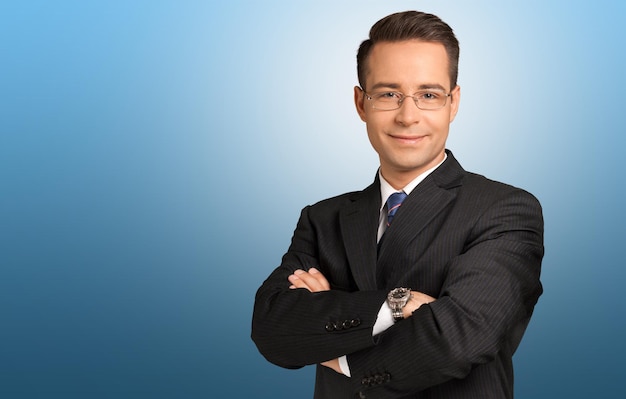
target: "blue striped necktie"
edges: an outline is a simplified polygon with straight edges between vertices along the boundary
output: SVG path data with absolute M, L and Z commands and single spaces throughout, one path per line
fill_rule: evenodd
M 396 192 L 391 195 L 387 201 L 388 215 L 387 227 L 390 225 L 397 211 L 401 205 L 404 200 L 408 195 L 403 192 Z

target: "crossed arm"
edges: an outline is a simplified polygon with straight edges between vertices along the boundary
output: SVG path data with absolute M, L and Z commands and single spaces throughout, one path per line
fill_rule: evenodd
M 311 268 L 307 271 L 299 269 L 289 276 L 288 280 L 291 284 L 290 289 L 304 288 L 311 292 L 320 292 L 330 290 L 330 284 L 323 274 L 315 268 Z M 414 311 L 424 304 L 427 304 L 435 301 L 435 298 L 423 293 L 415 291 L 411 291 L 411 295 L 410 299 L 403 309 L 404 318 L 410 317 Z M 320 363 L 321 365 L 332 369 L 338 373 L 343 374 L 337 358 Z
M 435 260 L 421 258 L 424 267 L 413 267 L 402 281 L 437 298 L 413 291 L 413 297 L 403 310 L 405 320 L 394 324 L 382 334 L 373 336 L 381 307 L 385 299 L 385 291 L 357 290 L 343 258 L 328 256 L 341 253 L 340 240 L 324 239 L 330 244 L 319 246 L 319 237 L 333 237 L 335 226 L 320 213 L 310 216 L 314 209 L 306 208 L 303 212 L 290 247 L 281 264 L 268 278 L 257 292 L 253 321 L 252 336 L 261 353 L 271 362 L 285 368 L 297 368 L 317 363 L 340 373 L 338 358 L 346 355 L 353 378 L 346 382 L 356 390 L 361 388 L 361 379 L 385 369 L 392 377 L 391 381 L 376 388 L 376 395 L 406 394 L 415 392 L 455 379 L 463 379 L 477 366 L 489 363 L 487 370 L 495 376 L 506 375 L 511 357 L 519 343 L 541 290 L 539 279 L 541 259 L 543 255 L 541 209 L 534 198 L 513 191 L 484 206 L 479 219 L 443 232 L 451 239 L 436 242 L 440 251 L 450 251 L 449 259 L 437 259 L 445 268 L 434 270 L 424 266 Z M 348 328 L 336 330 L 324 330 L 324 325 L 347 323 Z

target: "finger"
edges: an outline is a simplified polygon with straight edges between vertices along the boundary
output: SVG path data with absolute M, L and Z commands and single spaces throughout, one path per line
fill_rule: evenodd
M 298 268 L 293 274 L 288 277 L 290 283 L 297 288 L 303 288 L 307 289 L 311 292 L 317 292 L 329 290 L 330 286 L 328 282 L 324 276 L 318 271 L 315 269 L 312 274 Z
M 309 270 L 309 274 L 315 278 L 318 282 L 319 283 L 322 290 L 330 290 L 330 285 L 328 281 L 325 277 L 320 271 L 315 268 L 310 268 Z
M 288 280 L 291 284 L 290 289 L 303 288 L 313 292 L 311 288 L 307 285 L 305 281 L 301 279 L 297 276 L 297 275 L 293 274 L 289 276 L 288 275 Z
M 301 270 L 296 270 L 294 273 L 296 277 L 297 277 L 304 282 L 311 292 L 317 292 L 324 291 L 328 290 L 326 279 L 319 272 L 315 273 L 312 273 Z

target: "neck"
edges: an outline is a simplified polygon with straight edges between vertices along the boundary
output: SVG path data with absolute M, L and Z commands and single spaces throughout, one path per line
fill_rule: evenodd
M 389 173 L 381 168 L 381 173 L 385 180 L 396 190 L 400 191 L 408 184 L 419 175 L 409 174 L 402 174 L 402 175 L 395 173 Z
M 438 156 L 432 161 L 423 167 L 412 169 L 399 169 L 389 168 L 381 164 L 380 171 L 385 180 L 396 190 L 401 190 L 419 176 L 432 169 L 443 161 L 445 157 L 445 152 L 442 152 L 440 156 Z

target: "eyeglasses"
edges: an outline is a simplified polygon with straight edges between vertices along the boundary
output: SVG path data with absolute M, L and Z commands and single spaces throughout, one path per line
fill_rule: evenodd
M 389 91 L 372 93 L 371 94 L 364 92 L 367 100 L 371 102 L 373 109 L 387 111 L 399 109 L 406 98 L 412 98 L 419 109 L 424 110 L 435 110 L 443 108 L 446 104 L 447 98 L 451 96 L 451 93 L 446 93 L 439 90 L 422 90 L 424 91 L 419 91 L 411 96 L 398 92 Z

